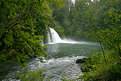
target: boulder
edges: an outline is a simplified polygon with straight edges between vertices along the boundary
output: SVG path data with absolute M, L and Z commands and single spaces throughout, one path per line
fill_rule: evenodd
M 87 59 L 88 58 L 84 58 L 82 59 L 78 59 L 77 58 L 76 63 L 85 63 Z

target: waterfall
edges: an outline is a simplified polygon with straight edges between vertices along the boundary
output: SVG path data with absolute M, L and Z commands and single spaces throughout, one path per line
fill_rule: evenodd
M 50 32 L 48 30 L 47 37 L 48 38 L 47 41 L 49 43 L 51 43 Z
M 50 32 L 48 30 L 48 35 L 47 33 L 48 39 L 48 43 L 60 43 L 61 41 L 61 39 L 59 35 L 53 28 L 49 28 Z
M 62 40 L 59 35 L 53 28 L 49 28 L 49 30 L 47 34 L 48 42 L 48 44 L 63 43 L 76 44 L 87 44 L 86 42 L 80 41 L 82 42 L 75 41 L 71 39 L 66 39 L 66 38 Z

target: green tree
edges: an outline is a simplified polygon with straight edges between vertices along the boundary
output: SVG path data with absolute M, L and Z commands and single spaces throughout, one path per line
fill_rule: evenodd
M 62 0 L 57 0 L 59 1 L 53 0 L 1 0 L 0 3 L 0 11 L 1 9 L 0 18 L 0 55 L 0 60 L 3 61 L 16 58 L 17 56 L 17 60 L 21 63 L 25 62 L 28 58 L 31 58 L 35 56 L 42 55 L 47 56 L 43 48 L 44 48 L 41 44 L 42 40 L 46 35 L 46 26 L 49 26 L 47 25 L 52 24 L 52 18 L 53 8 L 50 6 L 54 3 L 55 3 L 60 7 L 63 5 Z

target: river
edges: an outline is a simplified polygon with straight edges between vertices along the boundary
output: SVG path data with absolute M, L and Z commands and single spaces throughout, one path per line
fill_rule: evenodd
M 79 42 L 73 42 L 54 43 L 54 44 L 52 43 L 48 44 L 47 48 L 46 49 L 47 55 L 48 53 L 48 58 L 46 58 L 44 59 L 44 63 L 41 63 L 39 59 L 35 58 L 31 60 L 33 61 L 28 62 L 28 64 L 29 68 L 33 71 L 34 70 L 42 69 L 43 70 L 44 80 L 45 81 L 61 81 L 61 79 L 63 76 L 67 78 L 68 79 L 75 79 L 84 74 L 82 72 L 79 65 L 74 62 L 78 59 L 79 59 L 87 57 L 90 57 L 93 53 L 93 51 L 97 51 L 99 48 L 100 47 L 98 43 L 93 42 L 89 42 L 81 41 Z M 9 73 L 8 73 L 7 77 L 11 77 L 11 75 L 13 75 L 18 71 L 14 71 Z M 5 81 L 16 81 L 11 79 L 10 79 L 8 80 L 2 80 Z

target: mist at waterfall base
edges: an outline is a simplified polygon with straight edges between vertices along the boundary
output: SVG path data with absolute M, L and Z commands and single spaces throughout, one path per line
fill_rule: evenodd
M 76 41 L 74 41 L 70 39 L 64 39 L 62 40 L 57 32 L 52 28 L 50 28 L 50 32 L 48 32 L 48 44 L 52 44 L 61 43 L 70 43 L 74 44 L 75 43 L 79 43 Z
M 52 28 L 50 28 L 50 33 L 48 33 L 48 45 L 46 49 L 47 55 L 48 53 L 48 58 L 44 58 L 44 63 L 41 63 L 39 59 L 37 58 L 33 58 L 32 61 L 28 62 L 27 64 L 29 68 L 33 71 L 36 71 L 40 69 L 43 70 L 43 74 L 44 80 L 42 81 L 62 81 L 62 77 L 66 77 L 66 79 L 75 79 L 79 78 L 79 76 L 83 75 L 83 74 L 80 68 L 81 68 L 80 65 L 79 65 L 74 62 L 78 59 L 82 59 L 86 57 L 90 57 L 93 53 L 93 51 L 97 51 L 100 47 L 98 43 L 92 42 L 80 41 L 76 41 L 69 39 L 64 39 L 62 40 L 56 31 Z M 9 78 L 15 76 L 19 71 L 15 70 L 17 71 L 10 72 L 7 76 Z M 16 80 L 10 79 L 9 80 L 10 81 L 10 80 L 12 81 L 16 81 Z M 4 80 L 2 81 L 8 81 L 8 80 Z
M 50 33 L 49 31 L 47 35 L 48 43 L 49 44 L 54 44 L 59 43 L 63 43 L 76 44 L 93 44 L 91 43 L 83 41 L 75 41 L 71 39 L 66 39 L 68 38 L 61 39 L 59 35 L 53 28 L 48 28 L 50 29 Z M 92 43 L 94 44 L 96 43 Z

